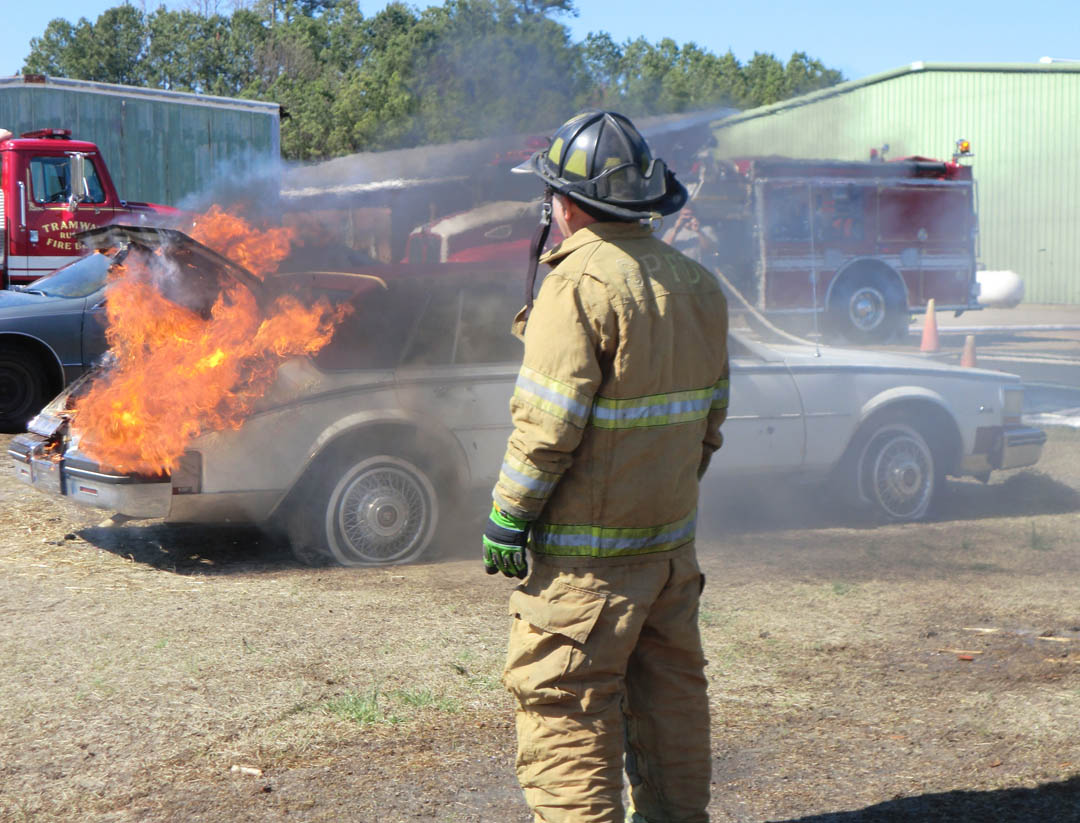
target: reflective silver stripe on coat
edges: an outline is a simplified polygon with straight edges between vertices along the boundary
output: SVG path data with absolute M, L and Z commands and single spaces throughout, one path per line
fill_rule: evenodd
M 531 405 L 581 428 L 585 426 L 589 412 L 589 405 L 584 401 L 584 395 L 569 386 L 522 365 L 515 388 L 514 396 Z
M 544 499 L 550 495 L 560 478 L 559 475 L 548 473 L 514 459 L 508 455 L 504 460 L 501 469 L 499 479 L 500 484 L 515 486 L 522 492 L 521 496 Z

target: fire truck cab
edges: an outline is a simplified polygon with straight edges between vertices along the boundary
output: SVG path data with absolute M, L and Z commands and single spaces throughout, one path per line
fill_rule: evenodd
M 4 288 L 14 284 L 25 284 L 80 257 L 74 238 L 76 233 L 110 223 L 123 216 L 126 222 L 140 222 L 149 216 L 176 215 L 177 211 L 165 206 L 124 201 L 118 196 L 103 158 L 94 142 L 72 140 L 70 130 L 50 128 L 25 133 L 16 139 L 9 131 L 0 128 L 0 279 Z
M 939 310 L 963 311 L 977 308 L 975 190 L 971 167 L 959 164 L 960 153 L 950 163 L 916 156 L 890 162 L 817 161 L 770 157 L 717 162 L 690 206 L 700 225 L 709 227 L 710 236 L 696 238 L 708 248 L 706 257 L 760 311 L 771 316 L 817 316 L 826 331 L 859 343 L 881 341 L 906 330 L 912 312 L 925 307 L 931 297 Z

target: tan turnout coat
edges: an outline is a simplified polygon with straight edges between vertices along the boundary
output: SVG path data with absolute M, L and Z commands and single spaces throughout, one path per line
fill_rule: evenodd
M 541 259 L 555 267 L 545 278 L 524 332 L 525 352 L 511 407 L 514 426 L 493 497 L 499 509 L 535 522 L 530 547 L 539 554 L 584 558 L 618 557 L 668 551 L 693 541 L 700 465 L 722 442 L 719 428 L 725 417 L 728 398 L 727 303 L 713 274 L 654 237 L 643 224 L 595 223 L 576 232 Z

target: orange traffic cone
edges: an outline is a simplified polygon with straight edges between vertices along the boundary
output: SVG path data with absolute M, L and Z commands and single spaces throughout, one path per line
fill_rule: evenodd
M 960 362 L 960 366 L 966 368 L 973 368 L 977 367 L 975 347 L 975 335 L 966 335 Z
M 933 353 L 939 351 L 940 345 L 936 320 L 936 310 L 934 298 L 930 298 L 928 302 L 926 312 L 922 333 L 920 351 L 924 353 Z

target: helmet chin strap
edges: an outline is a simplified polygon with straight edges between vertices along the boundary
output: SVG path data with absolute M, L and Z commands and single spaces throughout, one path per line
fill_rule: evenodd
M 550 233 L 552 214 L 552 206 L 553 190 L 550 187 L 546 188 L 542 205 L 540 221 L 534 233 L 530 247 L 530 254 L 529 265 L 526 278 L 526 299 L 525 320 L 530 315 L 533 307 L 535 282 L 541 253 Z

